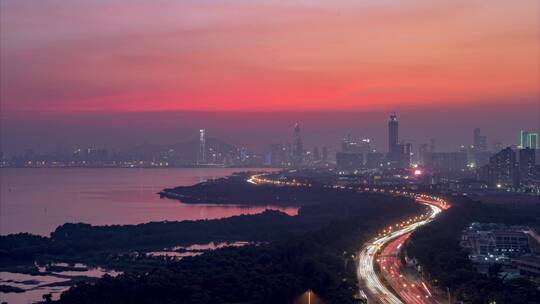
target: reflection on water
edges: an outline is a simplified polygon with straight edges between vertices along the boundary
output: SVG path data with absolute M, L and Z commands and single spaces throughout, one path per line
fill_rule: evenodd
M 10 286 L 25 290 L 21 293 L 6 293 L 0 292 L 0 301 L 14 304 L 33 303 L 37 301 L 41 301 L 44 294 L 51 294 L 53 299 L 58 299 L 61 293 L 69 288 L 68 284 L 61 284 L 58 287 L 58 283 L 68 283 L 71 279 L 83 277 L 99 278 L 107 274 L 112 276 L 116 276 L 122 273 L 112 270 L 107 270 L 100 267 L 95 268 L 91 268 L 84 264 L 80 263 L 73 264 L 61 263 L 53 263 L 46 265 L 36 265 L 40 275 L 35 275 L 7 272 L 0 272 L 0 285 Z M 162 251 L 147 252 L 146 256 L 175 260 L 179 260 L 188 256 L 197 256 L 209 251 L 230 246 L 239 247 L 251 244 L 253 242 L 240 241 L 235 242 L 212 242 L 205 244 L 196 244 L 188 246 L 177 246 L 170 248 L 166 248 Z
M 205 244 L 194 244 L 186 247 L 180 246 L 173 247 L 173 250 L 200 251 L 209 250 L 213 250 L 221 248 L 230 246 L 239 247 L 247 245 L 252 243 L 253 242 L 241 241 L 238 241 L 234 242 L 217 242 L 219 243 L 212 242 Z
M 184 257 L 193 256 L 197 256 L 203 254 L 203 252 L 186 252 L 166 251 L 152 251 L 154 252 L 150 252 L 146 253 L 147 256 L 156 257 L 164 257 L 171 258 L 175 260 L 178 260 Z
M 6 293 L 0 292 L 0 301 L 15 304 L 32 303 L 43 300 L 43 295 L 47 294 L 51 294 L 53 299 L 58 299 L 61 293 L 69 288 L 67 283 L 73 278 L 88 277 L 95 278 L 99 278 L 107 274 L 113 276 L 118 276 L 120 272 L 110 270 L 106 270 L 100 267 L 96 268 L 90 268 L 83 264 L 69 265 L 65 263 L 56 263 L 49 265 L 37 265 L 40 275 L 35 275 L 7 272 L 0 272 L 0 285 L 8 286 L 23 289 L 24 292 L 12 293 Z M 65 271 L 48 272 L 48 268 L 60 267 L 73 268 L 79 269 L 76 271 L 69 270 Z
M 190 185 L 213 178 L 227 176 L 239 170 L 222 168 L 164 169 L 13 169 L 1 168 L 0 173 L 0 235 L 22 232 L 47 235 L 58 226 L 68 222 L 82 222 L 97 225 L 124 224 L 135 224 L 153 221 L 211 219 L 227 217 L 235 215 L 260 213 L 266 209 L 280 210 L 295 216 L 299 208 L 267 206 L 252 207 L 185 204 L 175 200 L 161 199 L 156 193 L 164 188 L 182 185 Z M 6 272 L 0 272 L 0 285 L 8 286 L 24 289 L 23 293 L 0 293 L 0 301 L 14 304 L 41 301 L 44 294 L 52 293 L 54 300 L 69 287 L 61 285 L 69 282 L 71 278 L 83 276 L 97 278 L 107 274 L 114 276 L 120 273 L 99 268 L 89 268 L 84 264 L 69 265 L 60 263 L 52 265 L 38 266 L 40 274 L 34 275 Z M 248 242 L 236 243 L 212 243 L 173 248 L 148 254 L 161 257 L 168 252 L 174 258 L 201 254 L 205 251 L 228 246 L 242 246 Z
M 83 264 L 79 263 L 75 264 L 74 267 L 70 267 L 65 263 L 54 263 L 53 266 L 60 266 L 65 267 L 69 270 L 52 271 L 48 266 L 44 268 L 48 270 L 54 275 L 61 277 L 75 277 L 80 276 L 96 278 L 100 278 L 107 274 L 112 276 L 116 276 L 122 272 L 112 270 L 108 270 L 101 267 L 97 267 L 91 268 Z M 73 270 L 69 268 L 77 268 Z
M 2 168 L 0 172 L 0 235 L 21 232 L 28 232 L 36 234 L 47 235 L 58 226 L 68 222 L 82 222 L 98 225 L 146 223 L 150 221 L 211 219 L 227 217 L 235 215 L 260 213 L 267 208 L 281 210 L 293 216 L 298 212 L 296 207 L 285 208 L 272 206 L 249 207 L 185 204 L 171 199 L 160 199 L 156 193 L 164 188 L 182 185 L 191 185 L 208 179 L 227 176 L 240 169 L 216 168 L 179 168 L 157 169 L 22 169 Z
M 253 244 L 253 242 L 241 241 L 237 241 L 235 242 L 212 242 L 205 244 L 195 244 L 188 246 L 177 246 L 170 248 L 165 248 L 164 250 L 160 251 L 147 252 L 145 255 L 155 257 L 163 257 L 170 258 L 174 260 L 179 260 L 184 257 L 191 256 L 197 256 L 202 254 L 207 251 L 218 249 L 226 247 L 241 247 L 246 245 Z

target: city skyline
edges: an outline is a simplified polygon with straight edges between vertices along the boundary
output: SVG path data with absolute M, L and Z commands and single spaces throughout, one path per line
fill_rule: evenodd
M 538 303 L 540 293 L 540 0 L 301 0 L 293 1 L 235 0 L 38 0 L 0 0 L 0 303 L 115 304 L 181 303 L 320 304 L 496 304 Z
M 387 139 L 386 122 L 389 112 L 362 113 L 331 112 L 323 113 L 319 112 L 301 113 L 295 112 L 259 113 L 185 112 L 168 113 L 72 114 L 67 122 L 57 120 L 54 116 L 43 115 L 40 119 L 29 120 L 8 116 L 2 116 L 0 132 L 1 151 L 8 155 L 21 153 L 30 148 L 38 152 L 53 152 L 59 149 L 69 150 L 81 147 L 99 147 L 114 150 L 120 150 L 145 143 L 158 144 L 169 144 L 193 139 L 201 127 L 211 130 L 212 137 L 219 138 L 232 144 L 244 146 L 261 153 L 273 142 L 279 142 L 290 136 L 290 126 L 298 121 L 304 126 L 304 142 L 309 146 L 316 145 L 324 145 L 334 149 L 338 149 L 342 138 L 350 133 L 356 138 L 370 137 L 376 150 L 387 151 Z M 536 119 L 537 114 L 532 106 L 530 111 L 524 111 L 520 108 L 515 113 L 511 111 L 501 114 L 502 108 L 487 108 L 484 112 L 501 116 L 495 116 L 464 112 L 460 116 L 460 123 L 456 124 L 454 118 L 448 112 L 431 113 L 423 111 L 418 115 L 416 111 L 398 111 L 404 128 L 400 138 L 416 147 L 429 143 L 430 139 L 435 138 L 440 149 L 446 151 L 454 151 L 462 145 L 466 146 L 474 143 L 470 132 L 479 126 L 488 138 L 488 148 L 492 150 L 495 143 L 501 143 L 505 146 L 520 144 L 520 137 L 515 135 L 522 130 L 537 132 Z M 493 121 L 502 123 L 493 125 Z M 509 121 L 505 125 L 501 121 Z
M 400 137 L 397 112 L 391 112 L 388 119 L 387 130 L 387 149 L 377 149 L 372 137 L 356 137 L 349 133 L 340 140 L 340 148 L 329 147 L 318 141 L 310 146 L 304 145 L 300 123 L 296 121 L 292 127 L 292 138 L 269 142 L 263 152 L 253 150 L 244 145 L 232 145 L 215 137 L 207 138 L 207 132 L 205 128 L 198 129 L 198 139 L 166 144 L 142 144 L 123 150 L 109 150 L 102 147 L 90 146 L 78 147 L 70 151 L 65 149 L 49 153 L 37 152 L 27 148 L 22 155 L 7 155 L 2 152 L 0 158 L 2 167 L 148 167 L 223 166 L 229 167 L 264 166 L 287 168 L 327 168 L 335 166 L 339 170 L 346 172 L 356 172 L 360 170 L 366 170 L 423 168 L 435 172 L 442 170 L 457 171 L 489 175 L 489 163 L 493 163 L 497 157 L 506 153 L 519 154 L 519 159 L 530 159 L 519 164 L 524 166 L 520 170 L 534 176 L 535 156 L 539 148 L 537 132 L 521 129 L 519 133 L 518 144 L 506 145 L 500 142 L 491 142 L 478 126 L 472 130 L 471 143 L 462 144 L 458 149 L 449 151 L 437 148 L 437 142 L 435 138 L 416 146 Z

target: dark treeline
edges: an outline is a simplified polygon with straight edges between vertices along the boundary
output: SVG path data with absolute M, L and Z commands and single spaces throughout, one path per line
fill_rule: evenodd
M 154 222 L 143 224 L 131 225 L 94 226 L 87 224 L 65 224 L 58 227 L 48 238 L 24 233 L 5 236 L 0 236 L 0 266 L 7 267 L 17 265 L 32 264 L 36 261 L 45 260 L 77 261 L 105 266 L 120 268 L 138 266 L 132 263 L 134 256 L 128 257 L 128 264 L 123 263 L 120 254 L 158 250 L 168 247 L 223 241 L 267 241 L 288 233 L 299 233 L 314 227 L 316 222 L 304 217 L 292 217 L 277 211 L 267 211 L 256 215 L 243 215 L 217 220 L 184 221 L 176 222 Z
M 452 198 L 453 207 L 443 214 L 433 222 L 415 232 L 408 243 L 406 248 L 408 256 L 415 257 L 423 268 L 423 273 L 430 282 L 445 291 L 447 287 L 457 299 L 466 303 L 537 303 L 540 299 L 540 291 L 531 283 L 523 279 L 511 280 L 505 282 L 496 275 L 496 271 L 490 275 L 485 275 L 477 272 L 465 251 L 460 248 L 459 241 L 462 231 L 472 222 L 487 222 L 502 223 L 512 225 L 538 225 L 540 221 L 540 209 L 538 205 L 530 204 L 523 204 L 503 205 L 474 202 L 466 198 Z
M 278 187 L 271 185 L 254 185 L 246 181 L 247 175 L 243 174 L 239 174 L 224 178 L 205 182 L 190 186 L 183 186 L 174 188 L 164 189 L 160 195 L 175 199 L 180 199 L 184 202 L 189 203 L 241 204 L 248 205 L 273 205 L 296 206 L 317 203 L 321 201 L 339 201 L 347 198 L 351 194 L 346 191 L 339 191 L 316 184 L 308 191 L 303 187 Z
M 259 303 L 290 303 L 309 288 L 328 303 L 353 303 L 353 294 L 357 291 L 356 272 L 353 254 L 361 247 L 363 243 L 385 225 L 421 212 L 423 208 L 409 199 L 393 198 L 382 196 L 368 196 L 373 200 L 363 201 L 344 201 L 317 208 L 318 212 L 328 212 L 346 214 L 315 230 L 264 245 L 222 249 L 196 257 L 191 257 L 147 273 L 130 272 L 115 278 L 103 278 L 95 284 L 81 284 L 63 294 L 59 303 Z
M 92 265 L 107 266 L 122 270 L 141 266 L 148 261 L 151 267 L 156 261 L 149 261 L 142 257 L 136 258 L 129 253 L 159 250 L 168 247 L 202 243 L 228 241 L 243 241 L 266 242 L 285 238 L 316 229 L 329 222 L 345 218 L 358 211 L 354 208 L 359 208 L 367 214 L 376 214 L 388 212 L 390 206 L 405 202 L 400 198 L 391 198 L 373 194 L 361 194 L 354 191 L 337 190 L 320 187 L 303 192 L 316 193 L 310 197 L 310 203 L 300 208 L 298 216 L 292 217 L 278 211 L 267 211 L 262 214 L 236 216 L 224 219 L 174 222 L 157 222 L 135 225 L 94 226 L 87 224 L 65 224 L 59 227 L 48 237 L 44 237 L 27 234 L 17 234 L 0 237 L 0 267 L 11 267 L 21 265 L 33 265 L 35 261 L 56 261 L 82 262 Z M 276 188 L 272 191 L 285 198 L 289 193 L 289 187 L 255 186 L 250 187 L 265 192 L 267 188 Z M 258 203 L 258 198 L 255 194 L 251 199 L 254 203 Z
M 246 204 L 265 204 L 270 197 L 279 197 L 286 201 L 296 201 L 301 207 L 298 216 L 291 216 L 275 211 L 268 211 L 259 215 L 247 215 L 215 220 L 171 222 L 159 222 L 136 225 L 93 226 L 86 224 L 66 224 L 59 227 L 47 238 L 25 234 L 0 237 L 0 259 L 5 267 L 33 265 L 34 261 L 70 261 L 115 268 L 126 272 L 117 278 L 106 277 L 96 282 L 74 281 L 75 286 L 61 297 L 60 303 L 289 303 L 307 290 L 312 290 L 328 303 L 351 303 L 357 290 L 353 256 L 366 240 L 388 224 L 420 213 L 424 208 L 411 199 L 315 186 L 308 189 L 299 187 L 254 186 L 237 179 L 198 184 L 195 196 L 207 193 L 207 198 L 223 197 L 226 202 L 234 202 L 228 195 L 236 198 L 239 190 L 232 185 L 250 188 L 245 198 Z M 239 241 L 263 242 L 262 244 L 236 248 L 227 248 L 174 262 L 137 257 L 131 253 L 158 250 L 167 247 L 214 241 Z

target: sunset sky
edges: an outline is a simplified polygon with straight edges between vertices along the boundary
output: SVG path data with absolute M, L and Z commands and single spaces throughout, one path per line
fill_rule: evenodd
M 433 109 L 439 113 L 464 110 L 481 113 L 485 106 L 500 109 L 492 116 L 504 125 L 511 126 L 511 121 L 502 120 L 506 111 L 538 112 L 540 77 L 540 0 L 451 0 L 277 1 L 138 1 L 35 1 L 1 0 L 0 91 L 2 114 L 6 126 L 4 146 L 24 140 L 12 131 L 29 122 L 39 130 L 38 121 L 67 125 L 73 115 L 142 113 L 178 111 L 247 112 L 369 112 L 384 113 L 391 110 L 410 111 Z M 523 127 L 537 128 L 538 115 L 528 113 L 523 118 Z

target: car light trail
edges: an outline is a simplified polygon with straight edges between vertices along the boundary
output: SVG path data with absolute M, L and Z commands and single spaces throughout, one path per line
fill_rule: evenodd
M 428 288 L 424 282 L 421 283 L 423 287 L 430 296 L 432 296 L 432 295 Z
M 435 219 L 442 211 L 451 207 L 443 199 L 429 195 L 417 194 L 412 192 L 371 188 L 363 188 L 362 191 L 371 192 L 385 192 L 408 197 L 414 197 L 416 201 L 429 207 L 430 212 L 387 227 L 371 242 L 365 244 L 358 256 L 357 276 L 369 296 L 362 289 L 358 290 L 362 298 L 369 298 L 376 303 L 389 304 L 435 304 L 439 303 L 432 295 L 425 283 L 420 281 L 417 282 L 398 272 L 403 269 L 397 259 L 397 254 L 405 241 L 409 238 L 413 231 Z M 248 178 L 247 182 L 255 185 L 268 184 L 282 186 L 309 187 L 313 185 L 296 181 L 283 181 L 266 178 L 264 174 L 256 174 Z M 336 185 L 331 188 L 352 190 L 354 188 Z M 379 258 L 379 252 L 394 256 L 391 258 Z M 379 274 L 375 268 L 376 263 L 383 272 Z M 380 276 L 384 276 L 388 284 L 384 284 Z
M 404 242 L 415 229 L 430 222 L 434 219 L 444 210 L 449 207 L 442 199 L 429 198 L 425 196 L 417 196 L 416 200 L 420 203 L 427 205 L 430 209 L 430 214 L 424 218 L 420 217 L 415 218 L 416 222 L 410 220 L 408 225 L 400 225 L 402 228 L 394 230 L 390 229 L 384 229 L 385 233 L 377 238 L 372 242 L 366 244 L 360 252 L 357 273 L 359 280 L 375 303 L 390 304 L 414 303 L 415 304 L 438 303 L 432 296 L 423 281 L 421 283 L 427 293 L 420 289 L 417 282 L 411 282 L 407 277 L 397 271 L 401 269 L 399 265 L 388 263 L 387 259 L 383 257 L 378 257 L 378 252 L 398 252 Z M 384 275 L 390 287 L 385 284 L 379 275 Z M 375 268 L 377 262 L 383 274 L 378 273 Z M 397 254 L 393 261 L 398 261 Z

